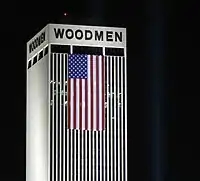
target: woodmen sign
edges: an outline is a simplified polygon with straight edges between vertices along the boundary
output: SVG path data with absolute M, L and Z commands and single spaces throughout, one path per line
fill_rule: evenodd
M 53 44 L 83 46 L 109 47 L 124 48 L 126 47 L 126 29 L 124 28 L 109 27 L 95 26 L 72 25 L 57 24 L 49 24 L 44 28 L 31 39 L 27 44 L 27 59 L 32 58 L 37 52 L 43 48 L 48 44 Z
M 104 27 L 92 26 L 88 26 L 70 25 L 50 24 L 49 27 L 49 31 L 50 43 L 74 45 L 89 46 L 96 46 L 115 47 L 119 47 L 123 48 L 125 45 L 126 40 L 125 31 L 127 29 L 123 28 Z

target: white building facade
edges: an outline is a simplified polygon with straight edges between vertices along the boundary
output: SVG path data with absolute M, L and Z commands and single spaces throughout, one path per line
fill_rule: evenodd
M 123 28 L 56 24 L 48 24 L 27 43 L 27 115 L 26 138 L 26 181 L 127 181 L 127 80 L 126 28 Z M 76 55 L 86 55 L 90 57 L 96 57 L 96 61 L 101 56 L 101 69 L 103 73 L 98 76 L 103 84 L 101 85 L 102 91 L 97 92 L 92 98 L 93 91 L 97 91 L 97 85 L 95 81 L 87 90 L 88 94 L 81 98 L 82 102 L 79 106 L 82 106 L 81 111 L 76 105 L 77 99 L 73 100 L 77 95 L 80 100 L 81 91 L 75 94 L 69 87 L 69 56 L 73 54 Z M 102 116 L 100 122 L 103 130 L 93 129 L 92 124 L 93 117 L 97 118 L 100 113 Z M 94 103 L 86 104 L 92 100 L 95 102 L 102 100 L 103 106 L 93 108 Z M 75 113 L 70 111 L 70 107 L 73 101 Z M 69 120 L 74 120 L 75 126 L 72 127 Z

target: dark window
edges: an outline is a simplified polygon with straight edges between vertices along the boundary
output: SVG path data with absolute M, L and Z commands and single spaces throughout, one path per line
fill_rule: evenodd
M 28 63 L 28 70 L 31 66 L 31 59 Z
M 39 56 L 38 60 L 42 59 L 43 55 L 43 51 L 42 50 L 39 54 Z
M 37 54 L 33 59 L 33 66 L 37 61 Z
M 121 66 L 122 60 L 121 56 L 120 58 L 119 61 L 119 91 L 121 94 L 121 84 L 122 80 L 121 82 L 121 77 L 122 73 L 121 68 L 122 64 Z M 120 101 L 121 103 L 121 100 Z
M 54 53 L 70 53 L 70 46 L 68 45 L 51 45 L 51 52 Z
M 48 45 L 44 50 L 44 57 L 47 53 L 48 55 Z
M 81 46 L 73 46 L 73 53 L 76 54 L 83 54 L 98 55 L 103 55 L 102 47 L 95 47 Z
M 124 49 L 122 48 L 105 48 L 105 55 L 109 55 L 120 56 L 124 56 Z

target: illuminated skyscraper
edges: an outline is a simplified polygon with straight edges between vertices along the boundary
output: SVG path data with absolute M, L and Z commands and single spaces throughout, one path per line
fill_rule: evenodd
M 127 70 L 126 41 L 126 28 L 109 27 L 55 24 L 48 24 L 27 43 L 27 136 L 26 159 L 26 181 L 97 181 L 127 181 L 127 83 L 126 74 Z

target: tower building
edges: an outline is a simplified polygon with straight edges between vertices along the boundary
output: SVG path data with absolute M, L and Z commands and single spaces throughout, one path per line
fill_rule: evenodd
M 26 131 L 26 181 L 127 181 L 127 66 L 126 43 L 126 29 L 113 27 L 91 26 L 59 24 L 48 24 L 27 43 L 27 122 Z

